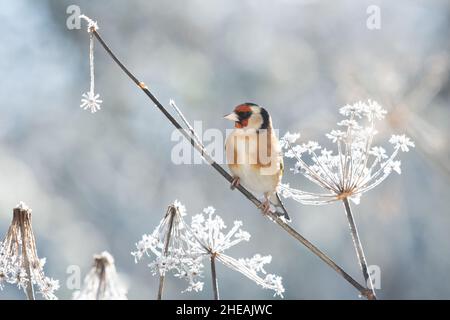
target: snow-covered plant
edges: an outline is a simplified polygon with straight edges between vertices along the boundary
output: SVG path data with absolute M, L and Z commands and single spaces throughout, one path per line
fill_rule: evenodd
M 80 18 L 86 20 L 88 24 L 87 32 L 89 33 L 90 39 L 89 57 L 90 73 L 90 90 L 87 92 L 82 94 L 82 97 L 80 107 L 85 110 L 89 110 L 94 113 L 101 109 L 102 100 L 99 99 L 100 95 L 95 93 L 95 87 L 94 64 L 94 38 L 93 32 L 99 29 L 97 22 L 94 21 L 85 15 L 81 15 Z
M 127 291 L 124 285 L 118 276 L 115 266 L 113 256 L 105 250 L 104 252 L 94 255 L 94 262 L 92 268 L 86 276 L 81 290 L 74 292 L 73 297 L 74 300 L 127 300 Z
M 12 222 L 4 239 L 0 244 L 0 290 L 3 289 L 4 283 L 16 284 L 20 289 L 24 289 L 29 300 L 34 300 L 34 286 L 38 287 L 38 291 L 45 299 L 52 300 L 57 299 L 54 293 L 59 287 L 59 281 L 45 276 L 44 272 L 45 258 L 39 259 L 37 252 L 36 244 L 31 222 L 31 216 L 32 210 L 24 203 L 21 201 L 13 211 L 13 217 Z
M 288 133 L 281 140 L 282 147 L 286 149 L 285 156 L 296 160 L 295 166 L 291 170 L 295 173 L 301 173 L 308 179 L 323 189 L 327 190 L 327 193 L 319 193 L 309 192 L 293 188 L 286 184 L 279 187 L 282 195 L 287 198 L 291 198 L 303 204 L 321 205 L 340 200 L 343 202 L 358 260 L 370 294 L 368 298 L 376 298 L 373 284 L 367 269 L 367 264 L 348 198 L 358 205 L 362 194 L 374 188 L 386 179 L 394 171 L 401 174 L 401 161 L 396 159 L 399 152 L 408 152 L 410 148 L 414 147 L 414 142 L 404 135 L 392 135 L 389 141 L 394 148 L 389 155 L 383 147 L 373 145 L 374 137 L 377 133 L 375 126 L 375 121 L 383 119 L 387 113 L 378 103 L 370 100 L 366 103 L 360 102 L 340 108 L 340 112 L 345 118 L 336 124 L 341 128 L 332 131 L 326 135 L 336 147 L 336 152 L 323 148 L 315 141 L 294 145 L 293 144 L 301 135 Z
M 242 222 L 236 221 L 231 229 L 225 233 L 226 225 L 220 216 L 214 214 L 216 210 L 211 207 L 205 208 L 202 213 L 194 216 L 190 225 L 185 222 L 183 218 L 186 214 L 185 207 L 177 201 L 169 207 L 167 213 L 153 233 L 149 235 L 144 235 L 141 241 L 136 244 L 137 251 L 131 253 L 137 261 L 145 255 L 156 257 L 149 265 L 154 275 L 164 276 L 166 272 L 172 270 L 176 277 L 187 279 L 190 284 L 185 291 L 203 291 L 203 283 L 198 280 L 203 274 L 204 267 L 203 263 L 204 257 L 210 260 L 214 294 L 218 299 L 217 279 L 215 265 L 216 259 L 228 267 L 241 273 L 263 287 L 274 290 L 276 294 L 281 296 L 284 291 L 280 277 L 275 275 L 266 275 L 263 266 L 271 261 L 271 256 L 256 255 L 249 259 L 235 259 L 223 253 L 226 250 L 243 241 L 249 241 L 251 235 L 241 229 Z M 158 297 L 161 298 L 161 282 Z
M 192 253 L 188 241 L 186 241 L 190 236 L 187 226 L 183 218 L 186 214 L 186 209 L 179 201 L 175 200 L 173 204 L 169 206 L 165 216 L 151 234 L 143 235 L 141 240 L 136 245 L 136 251 L 132 252 L 136 263 L 145 256 L 154 257 L 149 266 L 153 275 L 160 275 L 160 284 L 158 294 L 158 299 L 162 299 L 162 293 L 165 274 L 170 271 L 178 278 L 185 279 L 188 283 L 188 288 L 184 291 L 201 291 L 203 288 L 203 283 L 200 279 L 203 271 L 203 265 L 201 261 L 201 256 Z
M 374 121 L 383 119 L 387 112 L 377 103 L 370 100 L 366 103 L 360 102 L 342 107 L 339 112 L 346 118 L 336 124 L 341 128 L 332 131 L 326 135 L 336 147 L 336 152 L 324 148 L 314 141 L 301 144 L 292 145 L 301 135 L 288 133 L 281 139 L 282 146 L 286 149 L 285 156 L 296 160 L 295 166 L 291 170 L 295 173 L 301 173 L 311 181 L 327 191 L 327 193 L 314 193 L 293 188 L 286 184 L 280 185 L 280 191 L 284 197 L 291 198 L 301 203 L 306 204 L 320 205 L 347 198 L 351 199 L 354 203 L 359 203 L 361 195 L 377 186 L 387 178 L 393 171 L 401 174 L 401 161 L 396 159 L 399 152 L 407 152 L 415 145 L 406 135 L 393 135 L 389 141 L 394 146 L 392 151 L 389 155 L 383 147 L 373 145 L 374 137 L 377 133 Z

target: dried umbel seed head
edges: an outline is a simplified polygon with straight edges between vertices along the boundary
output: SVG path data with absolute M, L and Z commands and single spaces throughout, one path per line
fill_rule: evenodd
M 241 229 L 243 222 L 235 221 L 232 227 L 226 232 L 227 228 L 222 218 L 215 214 L 214 207 L 207 207 L 199 214 L 192 217 L 191 224 L 187 224 L 182 217 L 186 215 L 186 209 L 180 202 L 176 201 L 169 207 L 167 213 L 155 229 L 152 234 L 146 235 L 136 245 L 137 251 L 132 253 L 137 262 L 145 256 L 156 256 L 149 266 L 154 275 L 164 275 L 171 270 L 177 278 L 185 279 L 189 284 L 185 291 L 203 291 L 203 284 L 200 280 L 203 275 L 204 266 L 203 259 L 212 257 L 226 266 L 242 274 L 264 288 L 274 290 L 275 294 L 281 296 L 284 291 L 280 277 L 266 273 L 262 266 L 271 261 L 271 256 L 256 255 L 250 259 L 236 259 L 225 254 L 223 252 L 243 241 L 249 241 L 251 234 Z
M 106 251 L 102 252 L 102 253 L 94 255 L 93 267 L 85 278 L 83 288 L 79 291 L 75 292 L 73 298 L 79 300 L 123 300 L 127 299 L 126 295 L 127 291 L 123 284 L 118 277 L 114 262 L 114 259 L 112 255 Z
M 183 218 L 186 214 L 186 209 L 179 201 L 175 200 L 173 204 L 169 205 L 165 215 L 152 233 L 143 235 L 141 240 L 136 243 L 136 251 L 131 253 L 134 257 L 136 263 L 146 256 L 154 257 L 149 266 L 153 275 L 165 276 L 167 272 L 172 272 L 176 277 L 184 279 L 189 283 L 186 291 L 202 291 L 204 282 L 200 281 L 203 271 L 202 257 L 197 254 L 193 255 L 187 239 L 191 236 L 188 231 L 188 227 Z
M 12 222 L 4 239 L 0 244 L 0 289 L 3 289 L 3 283 L 15 284 L 26 292 L 28 299 L 34 299 L 34 285 L 38 288 L 38 292 L 46 299 L 56 299 L 54 293 L 59 287 L 58 281 L 45 276 L 43 268 L 45 263 L 45 259 L 39 259 L 37 252 L 36 244 L 31 222 L 31 209 L 21 201 L 13 211 L 13 217 Z
M 108 268 L 113 267 L 115 268 L 114 264 L 114 260 L 113 256 L 106 251 L 105 251 L 100 254 L 95 254 L 94 257 L 94 266 L 99 273 L 105 272 L 104 271 Z

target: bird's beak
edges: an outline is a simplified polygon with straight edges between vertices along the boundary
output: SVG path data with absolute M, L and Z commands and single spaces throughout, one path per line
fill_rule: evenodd
M 234 112 L 233 112 L 225 116 L 224 117 L 224 118 L 231 121 L 238 122 L 239 120 L 239 119 L 236 113 Z

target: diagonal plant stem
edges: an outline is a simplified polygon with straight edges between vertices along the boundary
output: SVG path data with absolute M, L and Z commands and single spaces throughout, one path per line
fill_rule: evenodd
M 176 213 L 176 211 L 175 207 L 171 206 L 169 206 L 167 214 L 169 214 L 170 215 L 169 220 L 169 224 L 165 240 L 163 255 L 167 256 L 169 248 L 170 243 L 174 217 Z M 164 285 L 165 275 L 163 274 L 164 275 L 160 275 L 159 286 L 157 297 L 157 300 L 162 300 L 162 297 Z
M 366 260 L 361 242 L 359 238 L 358 231 L 354 219 L 348 199 L 344 197 L 343 201 L 352 237 L 353 242 L 356 252 L 359 264 L 362 270 L 363 275 L 368 288 L 371 292 L 372 298 L 376 300 L 376 296 L 371 277 L 369 273 L 368 274 L 368 269 Z
M 210 155 L 205 152 L 203 148 L 188 131 L 183 129 L 179 122 L 175 119 L 159 101 L 149 90 L 147 86 L 136 78 L 115 55 L 101 37 L 97 30 L 93 30 L 91 31 L 113 60 L 122 70 L 148 97 L 172 124 L 175 128 L 179 129 L 183 135 L 191 144 L 217 172 L 229 182 L 231 183 L 233 180 L 232 176 L 220 165 L 212 159 Z M 293 237 L 305 246 L 335 271 L 360 292 L 360 294 L 369 299 L 373 299 L 374 298 L 370 290 L 360 284 L 348 274 L 331 259 L 286 223 L 282 218 L 270 211 L 267 216 L 276 223 Z M 256 197 L 241 185 L 236 187 L 243 195 L 257 207 L 260 207 L 261 203 Z
M 218 280 L 217 277 L 215 259 L 216 259 L 216 255 L 215 253 L 210 256 L 211 268 L 212 287 L 213 289 L 214 300 L 219 300 Z

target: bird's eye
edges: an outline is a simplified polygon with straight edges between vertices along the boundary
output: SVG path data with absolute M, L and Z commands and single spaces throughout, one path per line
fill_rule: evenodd
M 248 112 L 239 112 L 237 113 L 240 120 L 244 120 L 249 118 L 250 117 L 252 113 L 251 111 L 246 111 Z

